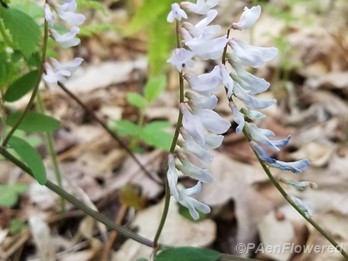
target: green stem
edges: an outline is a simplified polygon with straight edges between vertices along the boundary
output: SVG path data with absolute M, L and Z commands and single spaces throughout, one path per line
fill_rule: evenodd
M 4 26 L 3 22 L 0 18 L 0 33 L 3 39 L 5 44 L 13 49 L 14 49 L 14 45 L 6 32 L 6 30 Z
M 10 139 L 21 123 L 31 108 L 35 100 L 36 96 L 38 92 L 40 81 L 41 83 L 41 78 L 44 71 L 44 63 L 46 59 L 47 46 L 48 34 L 48 24 L 45 19 L 44 28 L 44 34 L 42 51 L 41 58 L 41 64 L 37 80 L 36 81 L 35 86 L 32 93 L 29 101 L 25 109 L 17 121 L 7 135 L 4 140 L 2 144 L 5 148 Z
M 321 226 L 317 224 L 314 220 L 308 217 L 307 216 L 293 201 L 287 192 L 283 189 L 279 183 L 274 177 L 270 171 L 267 165 L 262 161 L 257 153 L 253 150 L 260 164 L 271 182 L 286 200 L 305 220 L 309 223 L 324 237 L 348 260 L 348 256 L 346 252 L 341 247 L 327 232 L 323 230 Z M 244 129 L 243 131 L 244 135 L 247 140 L 250 141 L 250 138 L 248 134 Z
M 62 182 L 62 177 L 57 156 L 55 149 L 53 136 L 51 132 L 45 132 L 46 142 L 46 146 L 48 150 L 51 160 L 51 164 L 52 164 L 58 186 L 63 189 Z M 45 113 L 45 109 L 44 104 L 39 91 L 37 94 L 37 104 L 40 112 L 44 114 Z M 64 213 L 65 211 L 65 202 L 64 198 L 61 197 L 61 212 Z
M 92 209 L 76 198 L 62 189 L 60 187 L 49 181 L 45 185 L 45 186 L 81 210 L 88 215 L 107 226 L 109 228 L 116 231 L 122 235 L 135 241 L 152 248 L 155 246 L 152 241 L 137 234 L 129 230 L 122 226 L 117 225 L 110 219 L 96 211 Z M 0 154 L 10 161 L 18 167 L 33 177 L 33 173 L 29 168 L 10 153 L 4 147 L 0 147 Z
M 156 249 L 158 246 L 158 241 L 163 229 L 168 214 L 170 202 L 170 191 L 168 181 L 166 175 L 165 178 L 165 198 L 164 207 L 161 218 L 160 223 L 154 238 L 154 245 Z M 177 143 L 179 136 L 181 125 L 182 127 L 183 115 L 182 113 L 179 109 L 179 113 L 175 131 L 170 150 L 170 153 L 174 153 L 175 147 Z M 178 102 L 183 103 L 184 101 L 184 81 L 183 74 L 181 71 L 179 74 L 179 81 L 180 95 L 179 97 L 180 101 Z M 177 20 L 176 23 L 177 44 L 177 48 L 180 48 L 180 37 L 179 24 Z

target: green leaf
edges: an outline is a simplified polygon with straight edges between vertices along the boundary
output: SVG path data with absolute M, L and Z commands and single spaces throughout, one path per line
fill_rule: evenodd
M 141 130 L 141 128 L 137 125 L 127 120 L 118 120 L 120 121 L 116 121 L 110 124 L 110 128 L 115 131 L 120 135 L 125 136 L 138 136 L 138 135 Z
M 22 76 L 13 82 L 9 87 L 6 92 L 4 96 L 5 101 L 12 102 L 17 100 L 24 96 L 29 91 L 34 88 L 35 84 L 36 84 L 39 76 L 39 72 L 40 71 L 36 70 L 28 73 Z
M 23 161 L 31 170 L 35 179 L 42 185 L 43 185 L 47 182 L 46 171 L 42 160 L 41 157 L 35 148 L 34 148 L 26 141 L 25 140 L 15 136 L 12 136 L 9 142 L 10 147 L 20 156 Z
M 156 100 L 164 90 L 165 90 L 167 81 L 165 75 L 160 75 L 149 79 L 144 89 L 144 93 L 145 97 L 148 102 L 152 102 Z
M 148 144 L 161 149 L 168 151 L 170 149 L 173 137 L 173 135 L 164 130 L 163 129 L 171 125 L 170 124 L 169 122 L 153 122 L 149 124 L 144 126 L 139 136 L 142 140 Z
M 0 8 L 0 16 L 5 26 L 9 31 L 12 37 L 12 39 L 15 45 L 23 54 L 28 59 L 35 51 L 39 45 L 40 35 L 40 28 L 33 18 L 21 11 L 13 8 Z
M 156 21 L 157 17 L 164 13 L 168 13 L 170 9 L 170 4 L 174 1 L 172 0 L 146 0 L 148 1 L 144 1 L 142 5 L 137 11 L 126 30 L 126 35 L 130 35 L 135 33 L 141 29 L 144 28 L 148 27 L 148 26 Z M 157 39 L 158 41 L 163 39 Z M 167 21 L 162 21 L 165 22 Z
M 0 206 L 7 207 L 11 207 L 13 206 L 17 203 L 18 199 L 18 195 L 27 191 L 27 185 L 23 184 L 14 184 L 10 185 L 0 185 Z
M 59 128 L 60 124 L 60 122 L 54 118 L 51 117 L 40 113 L 34 112 L 28 112 L 23 120 L 19 126 L 18 129 L 26 131 L 39 131 L 37 132 L 46 131 L 53 131 Z M 18 112 L 15 113 L 11 114 L 10 114 L 6 120 L 6 122 L 9 126 L 13 127 L 16 123 L 22 113 Z
M 15 218 L 13 218 L 12 220 L 11 218 L 9 229 L 12 234 L 15 234 L 20 232 L 26 228 L 27 227 L 24 222 L 19 219 Z
M 144 98 L 144 97 L 139 94 L 134 92 L 131 92 L 127 94 L 127 101 L 132 105 L 140 109 L 145 109 L 147 105 L 147 101 Z
M 187 247 L 180 247 L 176 248 L 173 248 L 162 251 L 160 254 L 156 256 L 155 261 L 176 261 L 180 260 L 191 261 L 216 261 L 221 258 L 221 253 L 218 252 L 210 249 L 199 248 Z

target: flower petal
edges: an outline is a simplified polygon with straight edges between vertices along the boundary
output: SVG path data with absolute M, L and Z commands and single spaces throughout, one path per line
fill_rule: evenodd
M 234 102 L 230 102 L 229 105 L 232 111 L 233 116 L 234 120 L 237 124 L 238 125 L 236 129 L 236 133 L 241 133 L 243 130 L 245 122 L 244 116 L 239 110 L 235 104 Z
M 167 21 L 171 23 L 175 20 L 181 21 L 183 17 L 185 19 L 187 19 L 188 18 L 186 13 L 185 12 L 185 11 L 180 8 L 179 4 L 175 3 L 174 2 L 171 6 L 171 10 L 169 14 L 168 13 Z
M 204 136 L 205 134 L 205 130 L 201 121 L 199 117 L 195 115 L 192 114 L 188 109 L 185 104 L 181 103 L 179 106 L 180 109 L 183 114 L 183 127 L 187 132 L 198 144 L 203 145 L 205 144 Z
M 232 24 L 232 28 L 238 30 L 243 30 L 252 27 L 259 18 L 261 14 L 261 7 L 259 4 L 258 6 L 254 6 L 250 9 L 246 7 L 245 6 L 244 11 L 242 14 L 239 22 L 235 23 Z
M 206 128 L 210 131 L 217 134 L 222 134 L 224 133 L 230 128 L 231 124 L 228 120 L 224 119 L 218 114 L 214 111 L 207 109 L 199 109 L 201 110 L 196 110 L 195 109 L 194 114 L 198 116 L 200 119 L 205 128 Z
M 185 69 L 183 68 L 189 67 L 193 65 L 193 63 L 192 59 L 194 55 L 194 53 L 189 51 L 184 48 L 176 48 L 172 53 L 171 57 L 166 61 L 169 63 L 170 63 L 175 66 L 179 72 L 181 72 Z
M 168 165 L 167 178 L 169 186 L 171 193 L 173 196 L 177 201 L 179 200 L 179 196 L 178 191 L 176 186 L 178 181 L 178 174 L 175 165 L 175 160 L 173 154 L 169 154 L 168 157 Z
M 220 68 L 219 66 L 215 66 L 213 70 L 211 72 L 195 76 L 189 74 L 185 74 L 185 78 L 190 84 L 191 88 L 199 93 L 204 94 L 202 95 L 206 94 L 210 95 L 212 93 L 218 92 L 222 80 L 221 77 Z
M 271 47 L 260 47 L 248 45 L 241 41 L 236 39 L 231 39 L 229 43 L 234 51 L 234 54 L 237 59 L 244 65 L 249 66 L 256 68 L 260 67 L 260 66 L 276 57 L 278 53 L 278 52 L 277 48 Z

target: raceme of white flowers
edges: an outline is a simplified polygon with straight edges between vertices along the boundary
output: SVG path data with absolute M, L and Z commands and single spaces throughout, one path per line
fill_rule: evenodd
M 225 87 L 233 117 L 237 125 L 236 132 L 239 133 L 245 131 L 250 139 L 250 144 L 261 160 L 269 166 L 296 173 L 302 172 L 310 166 L 308 160 L 302 160 L 294 162 L 284 162 L 272 158 L 263 147 L 276 151 L 288 144 L 291 136 L 278 140 L 272 139 L 275 134 L 270 130 L 259 128 L 252 122 L 266 117 L 257 109 L 264 109 L 276 103 L 276 99 L 266 100 L 261 100 L 255 97 L 269 88 L 270 84 L 264 79 L 255 76 L 248 72 L 246 67 L 258 68 L 277 56 L 278 50 L 273 47 L 262 47 L 252 46 L 236 38 L 228 39 L 222 31 L 220 26 L 211 24 L 219 13 L 214 9 L 220 0 L 197 0 L 197 3 L 185 2 L 172 4 L 172 9 L 167 18 L 168 22 L 180 22 L 180 35 L 183 39 L 180 48 L 176 48 L 168 60 L 183 76 L 188 83 L 189 87 L 185 92 L 186 101 L 178 106 L 183 115 L 183 121 L 180 133 L 181 137 L 178 142 L 176 151 L 168 156 L 168 168 L 167 177 L 171 193 L 178 202 L 189 210 L 190 214 L 195 220 L 199 218 L 199 212 L 209 213 L 211 208 L 195 199 L 191 196 L 200 191 L 203 183 L 211 182 L 213 177 L 209 167 L 213 159 L 212 150 L 217 148 L 221 145 L 223 138 L 222 134 L 230 128 L 230 123 L 217 114 L 214 110 L 217 104 L 218 100 L 214 93 L 218 92 L 221 85 Z M 255 6 L 249 9 L 245 7 L 239 21 L 232 24 L 230 29 L 243 30 L 251 28 L 261 16 L 261 6 Z M 199 75 L 192 74 L 189 68 L 195 64 L 195 59 L 208 60 L 214 60 L 217 65 L 209 72 Z M 179 175 L 187 176 L 197 181 L 196 185 L 190 188 L 184 189 L 177 184 Z M 203 16 L 199 23 L 193 24 L 183 20 L 188 18 L 190 12 Z M 239 109 L 233 99 L 238 98 L 244 103 L 245 107 Z M 227 48 L 226 56 L 227 64 L 221 63 L 225 47 Z M 293 199 L 296 205 L 303 201 Z M 310 210 L 306 208 L 306 213 L 310 216 Z M 302 202 L 300 207 L 304 208 Z
M 75 0 L 63 0 L 59 2 L 55 0 L 50 0 L 45 5 L 44 9 L 45 15 L 45 19 L 50 26 L 49 32 L 52 38 L 63 48 L 67 48 L 71 47 L 76 46 L 80 43 L 80 39 L 77 36 L 80 30 L 78 26 L 82 24 L 86 19 L 84 15 L 77 13 L 76 14 L 77 4 Z M 69 62 L 61 63 L 55 59 L 49 58 L 50 62 L 45 62 L 45 71 L 44 80 L 50 83 L 65 82 L 72 74 L 80 66 L 83 61 L 83 58 L 76 58 Z M 61 34 L 53 29 L 56 21 L 56 15 L 67 24 L 69 24 L 71 27 L 68 32 Z M 53 13 L 52 8 L 54 11 Z

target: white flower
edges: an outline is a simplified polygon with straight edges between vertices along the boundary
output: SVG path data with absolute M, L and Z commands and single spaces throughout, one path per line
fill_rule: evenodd
M 66 79 L 65 77 L 69 75 L 65 75 L 60 72 L 55 72 L 49 63 L 46 62 L 45 65 L 45 75 L 43 76 L 44 80 L 50 83 L 57 83 L 59 81 L 63 82 L 67 80 Z
M 254 110 L 249 110 L 245 108 L 242 108 L 241 111 L 249 120 L 254 121 L 267 117 L 264 114 L 258 111 Z
M 55 41 L 60 44 L 61 47 L 66 48 L 76 46 L 80 43 L 80 39 L 76 37 L 80 30 L 78 27 L 72 27 L 70 31 L 70 32 L 61 35 L 56 31 L 52 29 L 51 28 L 51 33 Z
M 229 43 L 234 51 L 234 54 L 237 59 L 244 65 L 250 66 L 256 68 L 271 60 L 277 56 L 278 52 L 277 48 L 271 47 L 260 47 L 248 45 L 241 41 L 234 38 L 229 41 Z
M 201 184 L 199 181 L 195 186 L 187 189 L 181 189 L 177 192 L 179 192 L 179 198 L 178 202 L 189 210 L 190 214 L 195 221 L 199 218 L 199 214 L 197 210 L 198 210 L 203 213 L 208 213 L 210 212 L 210 208 L 206 204 L 202 203 L 190 196 L 201 191 Z
M 205 140 L 204 136 L 205 134 L 205 130 L 201 121 L 199 117 L 195 115 L 192 114 L 188 109 L 184 103 L 182 103 L 178 106 L 183 114 L 183 127 L 187 132 L 198 144 L 203 145 L 205 144 Z
M 191 108 L 195 110 L 198 109 L 208 109 L 212 110 L 216 107 L 218 102 L 218 98 L 214 95 L 209 96 L 205 96 L 197 94 L 195 94 L 192 92 L 186 92 L 185 95 L 185 97 L 189 99 L 189 102 L 188 102 Z
M 250 95 L 253 95 L 258 94 L 264 92 L 270 87 L 270 83 L 265 80 L 265 79 L 257 77 L 247 71 L 241 66 L 237 63 L 233 63 L 233 66 L 237 74 L 238 81 L 241 86 L 248 91 Z
M 222 81 L 224 85 L 227 89 L 227 96 L 230 98 L 233 92 L 234 86 L 234 82 L 229 73 L 225 65 L 220 65 Z
M 178 174 L 175 165 L 175 159 L 173 155 L 174 154 L 169 154 L 168 157 L 168 165 L 167 178 L 170 191 L 174 198 L 178 201 L 179 199 L 179 194 L 176 186 L 178 181 Z
M 53 69 L 49 63 L 45 63 L 45 73 L 44 78 L 47 82 L 52 83 L 57 83 L 58 81 L 65 82 L 67 77 L 71 76 L 72 73 L 78 69 L 78 68 L 81 64 L 83 60 L 82 58 L 76 58 L 73 60 L 68 62 L 62 63 L 58 62 L 55 58 L 50 58 L 51 62 L 53 66 Z
M 191 163 L 191 161 L 187 159 L 188 158 L 180 153 L 178 155 L 179 160 L 182 162 L 182 165 L 178 165 L 177 168 L 179 170 L 185 175 L 190 177 L 196 180 L 204 183 L 208 183 L 213 181 L 213 177 L 210 171 L 211 170 L 200 168 Z
M 204 95 L 211 95 L 211 93 L 214 93 L 219 91 L 219 86 L 221 83 L 221 75 L 220 68 L 219 66 L 215 66 L 213 70 L 211 72 L 195 76 L 188 74 L 184 75 L 185 79 L 189 82 L 192 89 Z
M 175 3 L 171 5 L 171 10 L 167 17 L 167 21 L 171 23 L 174 22 L 175 19 L 179 21 L 181 21 L 182 18 L 186 19 L 188 18 L 186 13 L 185 12 L 185 11 L 180 8 L 179 4 Z
M 212 39 L 207 39 L 195 38 L 191 40 L 187 41 L 185 41 L 185 45 L 196 55 L 203 60 L 210 60 L 208 59 L 214 60 L 219 59 L 222 57 L 223 51 L 228 41 L 228 40 L 225 35 L 220 37 Z
M 225 119 L 222 118 L 219 114 L 212 110 L 208 109 L 196 109 L 198 110 L 194 110 L 194 115 L 197 115 L 200 119 L 204 127 L 210 131 L 217 134 L 222 134 L 226 132 L 230 127 L 231 125 L 229 121 Z
M 252 140 L 256 142 L 274 149 L 274 150 L 279 151 L 279 148 L 282 147 L 286 146 L 290 140 L 291 136 L 289 135 L 287 138 L 279 140 L 271 140 L 268 138 L 276 135 L 271 131 L 267 129 L 263 129 L 258 127 L 254 124 L 249 123 L 245 123 L 245 126 Z
M 185 22 L 183 23 L 183 27 L 187 29 L 189 32 L 192 38 L 209 39 L 213 38 L 216 35 L 220 32 L 221 28 L 219 25 L 214 25 L 208 26 L 215 18 L 217 15 L 217 11 L 215 10 L 211 10 L 207 13 L 207 17 L 206 17 L 200 21 L 195 25 L 190 24 L 192 23 Z M 185 37 L 186 33 L 184 33 L 184 39 L 186 40 L 190 40 Z
M 246 7 L 245 6 L 244 11 L 242 14 L 239 22 L 231 24 L 233 29 L 242 30 L 247 29 L 253 26 L 258 19 L 259 19 L 261 12 L 261 7 L 259 4 L 258 6 L 254 6 L 250 9 Z
M 219 0 L 197 0 L 196 4 L 189 2 L 181 2 L 181 5 L 186 9 L 194 13 L 204 15 L 208 13 L 210 9 L 214 8 L 219 2 Z
M 205 141 L 205 145 L 211 149 L 215 149 L 221 146 L 222 142 L 224 138 L 224 136 L 222 135 L 218 135 L 213 133 L 209 133 L 204 136 Z
M 51 10 L 50 6 L 46 3 L 44 6 L 45 19 L 50 26 L 53 26 L 55 19 L 55 18 Z
M 184 128 L 181 128 L 181 134 L 185 141 L 183 144 L 183 148 L 186 154 L 192 154 L 196 156 L 201 162 L 205 164 L 209 164 L 211 163 L 213 159 L 213 155 L 210 153 L 206 147 L 199 144 L 190 136 Z
M 273 105 L 277 102 L 276 99 L 264 100 L 259 100 L 254 97 L 250 95 L 237 83 L 235 83 L 234 88 L 234 93 L 237 98 L 243 101 L 248 108 L 253 109 L 263 109 L 269 107 Z
M 243 130 L 245 122 L 244 116 L 239 110 L 235 104 L 234 102 L 230 102 L 229 105 L 232 111 L 234 120 L 237 124 L 238 125 L 236 129 L 236 133 L 241 133 Z
M 188 49 L 182 48 L 176 48 L 172 53 L 171 57 L 166 61 L 168 62 L 175 66 L 179 72 L 182 72 L 186 67 L 190 67 L 194 65 L 194 63 L 192 60 L 194 53 L 187 50 Z

